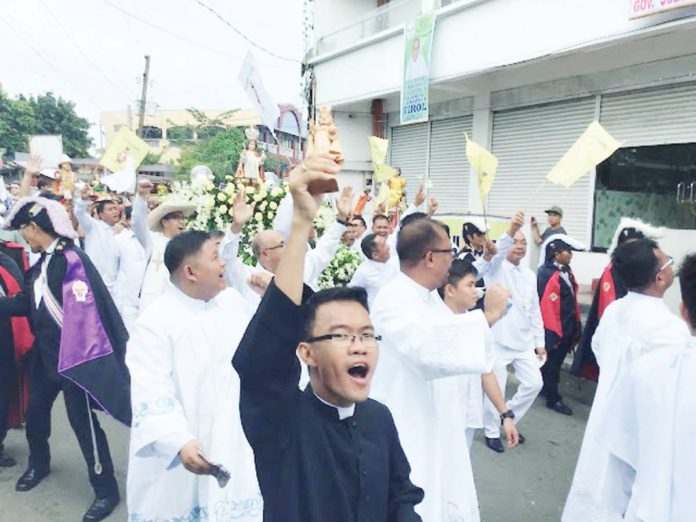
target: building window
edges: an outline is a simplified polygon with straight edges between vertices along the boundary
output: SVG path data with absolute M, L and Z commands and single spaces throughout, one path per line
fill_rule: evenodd
M 157 140 L 162 139 L 163 133 L 161 128 L 152 126 L 144 126 L 142 130 L 142 138 L 146 140 Z
M 604 251 L 609 247 L 616 228 L 622 216 L 639 218 L 653 225 L 677 229 L 696 228 L 696 206 L 685 201 L 690 197 L 696 199 L 696 193 L 690 195 L 690 185 L 696 182 L 696 143 L 621 148 L 607 160 L 598 165 L 594 198 L 593 250 Z M 682 192 L 681 203 L 678 202 L 677 193 L 680 186 Z
M 192 141 L 194 138 L 194 129 L 190 126 L 175 126 L 167 129 L 167 138 L 172 145 L 176 145 L 188 141 Z

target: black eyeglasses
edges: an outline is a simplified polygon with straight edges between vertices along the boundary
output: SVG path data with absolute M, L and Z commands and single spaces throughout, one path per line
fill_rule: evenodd
M 337 346 L 342 347 L 347 347 L 355 343 L 358 338 L 364 346 L 376 346 L 377 343 L 382 340 L 382 336 L 371 334 L 373 333 L 366 333 L 357 335 L 355 334 L 333 333 L 309 338 L 304 341 L 306 343 L 312 343 L 324 341 L 330 341 Z
M 429 250 L 429 252 L 436 253 L 447 253 L 451 255 L 451 256 L 455 256 L 456 254 L 453 249 L 449 248 L 447 249 L 435 249 Z

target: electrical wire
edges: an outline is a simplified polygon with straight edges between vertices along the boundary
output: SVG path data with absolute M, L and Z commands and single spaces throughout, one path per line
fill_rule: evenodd
M 104 79 L 104 80 L 116 90 L 120 92 L 126 99 L 130 100 L 131 96 L 125 92 L 122 88 L 113 82 L 87 54 L 80 46 L 65 27 L 59 20 L 44 1 L 45 0 L 38 0 L 40 2 L 55 21 L 58 26 L 64 31 L 68 38 L 89 63 Z
M 218 54 L 237 61 L 242 62 L 245 58 L 238 56 L 232 55 L 226 52 L 205 45 L 180 35 L 153 23 L 118 6 L 107 0 L 102 0 L 102 2 L 119 11 L 135 19 L 148 26 L 158 30 L 187 43 L 210 52 Z M 275 65 L 269 64 L 263 64 L 265 67 L 282 68 L 290 67 L 286 64 L 279 64 Z
M 271 56 L 281 60 L 298 63 L 302 62 L 296 59 L 284 57 L 276 54 L 253 41 L 228 21 L 212 8 L 200 0 L 193 0 L 198 4 L 211 13 L 241 37 L 255 47 Z
M 10 23 L 0 14 L 0 20 L 8 26 L 26 45 L 32 49 L 32 51 L 52 69 L 54 70 L 57 75 L 93 104 L 96 109 L 101 110 L 100 105 L 92 96 L 80 88 L 67 77 L 63 75 L 61 71 L 55 67 L 53 63 L 42 54 Z

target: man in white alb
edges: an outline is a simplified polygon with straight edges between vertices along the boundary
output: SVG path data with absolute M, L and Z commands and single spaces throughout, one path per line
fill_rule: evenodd
M 253 454 L 242 429 L 239 413 L 240 381 L 230 362 L 251 317 L 246 303 L 234 289 L 226 288 L 223 263 L 214 240 L 206 232 L 190 231 L 181 234 L 167 243 L 164 258 L 173 283 L 142 314 L 128 344 L 126 360 L 131 376 L 131 396 L 133 411 L 127 484 L 129 520 L 176 520 L 261 521 L 263 516 L 262 500 L 256 477 Z
M 387 405 L 392 412 L 404 450 L 412 467 L 411 479 L 426 491 L 425 501 L 417 507 L 417 512 L 425 521 L 457 520 L 479 521 L 478 503 L 469 458 L 465 413 L 458 406 L 460 401 L 448 400 L 446 394 L 439 392 L 438 379 L 470 373 L 479 374 L 486 372 L 492 364 L 492 353 L 488 353 L 485 338 L 490 326 L 504 314 L 509 293 L 497 285 L 487 293 L 485 313 L 479 310 L 463 314 L 443 314 L 436 290 L 446 282 L 453 257 L 450 242 L 441 224 L 424 216 L 405 223 L 399 232 L 397 246 L 401 272 L 382 288 L 377 296 L 371 315 L 376 331 L 384 337 L 380 349 L 380 364 L 375 375 L 372 396 Z
M 628 291 L 626 296 L 613 302 L 606 308 L 592 341 L 592 348 L 600 368 L 600 375 L 591 412 L 588 420 L 575 474 L 562 517 L 563 522 L 587 521 L 589 513 L 596 517 L 610 515 L 602 499 L 605 485 L 610 482 L 608 463 L 610 455 L 603 441 L 606 434 L 603 423 L 598 421 L 610 412 L 616 414 L 615 406 L 609 398 L 618 381 L 624 376 L 633 362 L 652 352 L 686 343 L 689 337 L 687 325 L 669 310 L 663 299 L 665 293 L 673 282 L 673 259 L 665 254 L 653 240 L 643 238 L 621 244 L 612 254 L 612 264 L 619 278 Z M 647 518 L 646 520 L 664 520 Z
M 132 224 L 133 232 L 144 248 L 148 261 L 141 292 L 140 311 L 145 310 L 151 302 L 165 291 L 169 283 L 169 273 L 164 262 L 164 251 L 169 240 L 183 232 L 186 227 L 186 218 L 194 212 L 195 207 L 187 202 L 165 201 L 149 213 L 147 198 L 152 189 L 152 183 L 147 180 L 141 180 L 138 185 L 138 193 L 133 202 Z
M 612 406 L 611 410 L 606 409 L 598 422 L 602 435 L 600 442 L 610 453 L 606 482 L 602 486 L 601 503 L 608 515 L 601 520 L 690 522 L 696 515 L 693 497 L 693 471 L 696 467 L 696 454 L 693 450 L 693 434 L 696 429 L 696 421 L 693 414 L 696 404 L 696 287 L 696 255 L 692 254 L 684 259 L 679 272 L 682 301 L 680 312 L 690 331 L 688 340 L 663 347 L 642 357 L 630 366 L 624 377 L 617 382 L 608 399 Z

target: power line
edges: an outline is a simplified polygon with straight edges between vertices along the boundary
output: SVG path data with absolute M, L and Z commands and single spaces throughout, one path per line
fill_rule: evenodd
M 102 0 L 102 2 L 123 13 L 135 19 L 148 26 L 158 30 L 187 43 L 194 46 L 226 57 L 237 61 L 242 62 L 244 58 L 230 54 L 226 52 L 210 47 L 175 33 L 161 26 L 155 24 L 118 6 L 107 0 Z M 276 68 L 281 67 L 288 67 L 288 65 L 282 64 L 275 65 L 269 64 L 261 64 L 267 67 L 272 67 Z
M 215 10 L 204 3 L 200 0 L 193 0 L 211 13 L 245 40 L 258 49 L 278 59 L 291 62 L 301 63 L 299 60 L 278 55 L 256 43 L 248 37 L 223 17 Z
M 54 20 L 59 27 L 63 30 L 70 40 L 93 68 L 102 76 L 107 83 L 122 94 L 125 98 L 130 99 L 131 96 L 121 89 L 121 87 L 114 83 L 86 53 L 79 45 L 71 35 L 69 31 L 66 29 L 44 1 L 45 0 L 39 0 Z
M 34 46 L 1 15 L 0 16 L 0 20 L 4 22 L 25 44 L 31 48 L 34 53 L 51 67 L 55 72 L 59 76 L 67 83 L 72 86 L 75 90 L 84 96 L 99 110 L 101 110 L 99 103 L 89 94 L 81 90 L 78 86 L 65 76 L 54 66 L 52 62 L 40 53 Z

